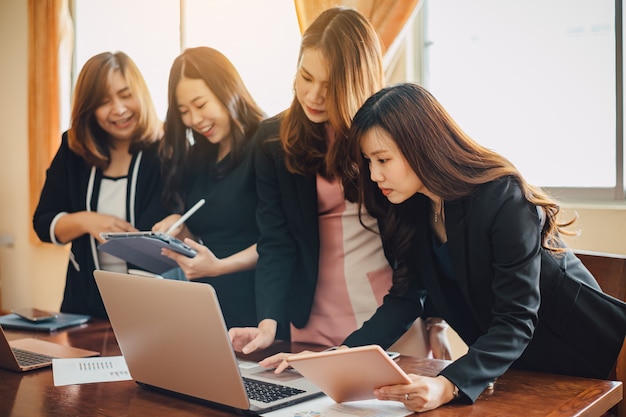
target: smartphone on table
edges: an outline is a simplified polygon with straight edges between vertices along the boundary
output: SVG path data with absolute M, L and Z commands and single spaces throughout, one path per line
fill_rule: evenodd
M 21 308 L 11 311 L 15 314 L 22 318 L 31 322 L 39 322 L 51 320 L 58 318 L 58 313 L 42 309 L 34 308 Z

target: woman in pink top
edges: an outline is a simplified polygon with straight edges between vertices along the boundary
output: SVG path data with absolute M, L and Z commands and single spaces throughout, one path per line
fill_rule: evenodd
M 364 215 L 365 226 L 359 220 L 355 184 L 342 180 L 341 163 L 347 157 L 346 136 L 353 116 L 364 101 L 385 85 L 380 41 L 371 24 L 359 13 L 350 8 L 336 7 L 324 11 L 303 34 L 294 86 L 295 97 L 288 110 L 261 123 L 256 134 L 255 166 L 259 201 L 257 219 L 260 231 L 256 281 L 258 327 L 230 329 L 234 347 L 246 353 L 269 346 L 277 338 L 331 346 L 339 344 L 374 313 L 391 287 L 392 271 L 379 235 L 367 229 L 379 229 L 376 220 Z M 391 348 L 426 356 L 432 348 L 436 357 L 450 357 L 447 340 L 439 325 L 433 327 L 434 344 L 428 342 L 422 321 L 418 320 L 404 338 L 413 347 L 409 350 L 398 345 Z

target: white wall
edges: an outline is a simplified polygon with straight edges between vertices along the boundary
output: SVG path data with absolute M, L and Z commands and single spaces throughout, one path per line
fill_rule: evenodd
M 2 296 L 0 306 L 6 310 L 23 306 L 35 306 L 43 308 L 58 309 L 61 301 L 67 261 L 67 249 L 31 241 L 32 216 L 28 200 L 28 140 L 27 133 L 28 53 L 27 2 L 18 0 L 0 0 L 0 55 L 2 59 L 0 72 L 0 242 L 5 235 L 14 239 L 13 247 L 0 247 L 0 287 Z M 567 210 L 578 211 L 580 218 L 578 225 L 582 232 L 582 236 L 566 239 L 573 248 L 626 254 L 626 210 L 624 206 L 595 206 L 568 205 Z

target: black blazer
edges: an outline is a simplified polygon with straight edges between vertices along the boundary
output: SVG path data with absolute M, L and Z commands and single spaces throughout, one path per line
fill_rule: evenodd
M 423 312 L 418 290 L 426 290 L 430 301 L 442 317 L 447 320 L 469 347 L 468 353 L 448 366 L 441 373 L 458 386 L 460 390 L 469 400 L 474 401 L 487 385 L 512 366 L 539 371 L 598 377 L 583 365 L 579 358 L 569 354 L 569 348 L 551 336 L 545 326 L 554 310 L 540 309 L 541 301 L 550 299 L 561 278 L 565 275 L 598 289 L 598 283 L 571 251 L 560 257 L 555 257 L 540 247 L 541 222 L 536 208 L 525 200 L 518 185 L 508 177 L 480 186 L 471 197 L 445 203 L 445 218 L 449 254 L 458 291 L 453 291 L 440 272 L 434 260 L 431 231 L 428 224 L 430 204 L 427 198 L 418 194 L 405 203 L 413 210 L 418 221 L 414 245 L 415 261 L 411 264 L 413 279 L 408 292 L 401 296 L 388 295 L 380 308 L 372 318 L 346 339 L 345 343 L 350 346 L 377 343 L 386 348 L 392 344 L 409 322 Z M 459 316 L 459 305 L 467 305 L 465 316 Z
M 312 306 L 318 275 L 319 254 L 320 250 L 316 177 L 312 175 L 305 176 L 290 173 L 285 166 L 285 157 L 279 137 L 280 124 L 282 120 L 282 113 L 262 122 L 257 130 L 255 158 L 256 182 L 258 198 L 257 221 L 260 233 L 257 249 L 259 256 L 256 269 L 257 314 L 259 320 L 270 318 L 277 320 L 279 324 L 279 336 L 286 337 L 291 322 L 297 328 L 303 328 L 308 320 Z
M 62 213 L 71 213 L 86 210 L 86 201 L 90 175 L 92 167 L 81 157 L 72 151 L 68 146 L 67 131 L 62 136 L 62 142 L 46 174 L 46 180 L 40 196 L 39 202 L 33 217 L 33 227 L 42 242 L 54 242 L 51 233 L 51 225 L 54 219 Z M 162 204 L 160 199 L 162 186 L 159 161 L 157 153 L 157 144 L 153 144 L 149 149 L 142 152 L 141 162 L 134 153 L 129 170 L 129 184 L 127 192 L 127 221 L 131 221 L 131 208 L 134 207 L 134 226 L 140 230 L 150 230 L 154 224 L 170 214 Z M 88 314 L 97 317 L 106 318 L 107 314 L 93 276 L 95 267 L 96 243 L 94 238 L 86 234 L 71 241 L 71 256 L 67 271 L 65 288 L 61 311 L 71 313 Z M 101 170 L 96 170 L 90 203 L 92 211 L 96 211 L 102 176 Z M 135 191 L 130 189 L 133 170 L 139 162 L 139 166 Z M 134 192 L 135 200 L 130 202 Z
M 259 321 L 268 318 L 277 320 L 279 324 L 279 335 L 284 337 L 289 328 L 290 321 L 300 328 L 307 323 L 313 300 L 318 274 L 319 242 L 316 184 L 316 177 L 291 174 L 286 168 L 279 133 L 282 117 L 279 115 L 262 122 L 257 130 L 255 162 L 257 194 L 259 198 L 256 215 L 260 233 L 257 249 L 259 257 L 256 269 L 257 313 Z

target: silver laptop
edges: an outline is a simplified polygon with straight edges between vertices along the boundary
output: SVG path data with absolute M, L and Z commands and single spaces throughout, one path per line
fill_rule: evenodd
M 41 368 L 51 366 L 53 358 L 78 358 L 83 357 L 98 356 L 99 352 L 76 348 L 42 340 L 31 338 L 25 338 L 9 341 L 0 325 L 0 367 L 19 372 L 32 370 Z
M 94 276 L 104 302 L 114 333 L 133 379 L 142 386 L 251 414 L 260 414 L 322 395 L 322 391 L 293 370 L 277 375 L 255 363 L 238 361 L 233 350 L 215 291 L 210 284 L 152 278 L 104 271 L 94 271 Z M 268 398 L 259 398 L 256 392 L 258 384 L 260 392 L 269 391 Z

